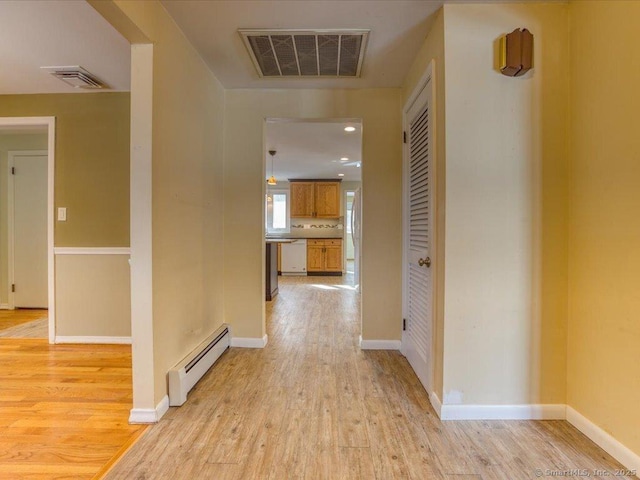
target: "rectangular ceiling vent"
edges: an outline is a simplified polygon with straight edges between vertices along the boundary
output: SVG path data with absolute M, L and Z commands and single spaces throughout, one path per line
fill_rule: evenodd
M 52 75 L 75 88 L 90 89 L 104 89 L 109 87 L 92 74 L 86 70 L 79 66 L 61 66 L 59 67 L 41 67 L 41 69 L 47 71 Z
M 364 54 L 369 32 L 369 30 L 268 30 L 242 29 L 238 31 L 242 38 L 260 77 L 360 77 Z

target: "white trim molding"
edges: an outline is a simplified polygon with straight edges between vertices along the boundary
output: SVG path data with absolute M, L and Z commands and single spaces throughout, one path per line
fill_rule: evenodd
M 54 250 L 55 255 L 130 255 L 131 252 L 129 247 L 55 247 Z
M 59 344 L 127 344 L 131 345 L 132 341 L 131 337 L 98 336 L 55 336 L 55 340 L 54 343 Z
M 431 404 L 439 418 L 442 418 L 442 405 L 440 400 L 438 396 L 435 391 L 434 393 L 433 390 L 429 395 L 429 399 Z
M 359 345 L 362 350 L 400 350 L 402 345 L 400 340 L 364 340 L 360 334 L 359 339 Z
M 566 417 L 566 406 L 563 404 L 529 404 L 507 405 L 451 405 L 443 404 L 441 408 L 440 416 L 441 420 L 564 420 Z
M 566 410 L 566 420 L 579 430 L 628 469 L 636 471 L 636 478 L 640 473 L 640 456 L 631 450 L 600 427 L 588 419 L 571 407 L 567 405 Z
M 169 398 L 166 394 L 154 409 L 145 409 L 135 408 L 130 410 L 129 423 L 132 424 L 148 424 L 157 423 L 169 409 Z
M 232 336 L 230 344 L 231 347 L 246 348 L 265 348 L 268 342 L 268 337 L 266 333 L 262 338 L 248 337 L 234 337 Z
M 8 303 L 2 303 L 4 304 L 0 304 L 0 310 L 7 310 L 11 309 Z

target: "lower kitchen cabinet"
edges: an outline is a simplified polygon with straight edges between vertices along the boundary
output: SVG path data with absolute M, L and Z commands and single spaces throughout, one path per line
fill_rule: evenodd
M 342 261 L 343 257 L 342 248 L 342 239 L 309 239 L 307 242 L 307 275 L 342 275 Z

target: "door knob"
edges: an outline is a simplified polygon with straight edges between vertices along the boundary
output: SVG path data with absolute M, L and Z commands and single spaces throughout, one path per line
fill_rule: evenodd
M 430 257 L 428 257 L 425 259 L 420 258 L 417 265 L 422 266 L 430 267 L 431 265 L 431 261 Z

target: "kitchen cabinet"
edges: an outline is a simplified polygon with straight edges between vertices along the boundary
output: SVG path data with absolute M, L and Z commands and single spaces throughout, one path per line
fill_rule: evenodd
M 304 181 L 290 180 L 290 195 L 291 199 L 290 216 L 294 218 L 336 218 L 340 217 L 340 181 Z
M 315 217 L 320 218 L 335 218 L 340 217 L 340 182 L 316 182 L 314 186 L 314 195 Z
M 307 242 L 307 275 L 342 275 L 342 260 L 343 256 L 342 249 L 342 239 L 309 239 Z
M 290 182 L 290 195 L 291 199 L 290 212 L 290 217 L 299 217 L 303 218 L 308 217 L 313 217 L 314 209 L 314 182 Z

